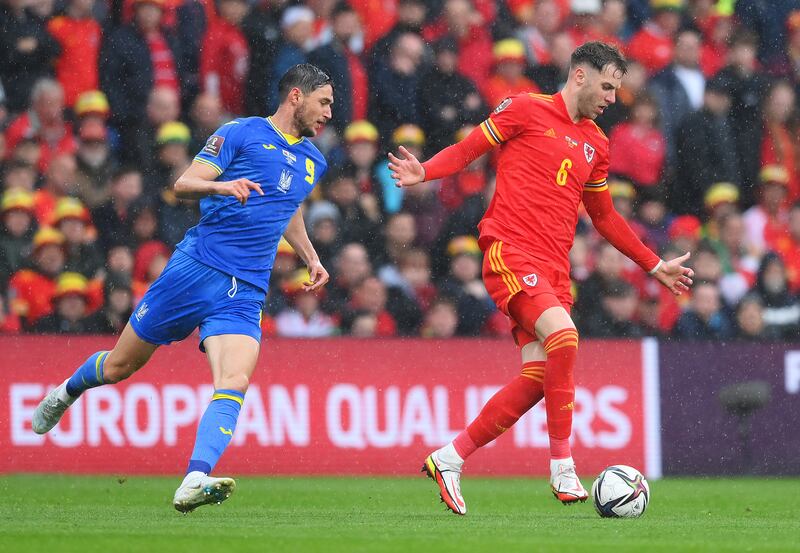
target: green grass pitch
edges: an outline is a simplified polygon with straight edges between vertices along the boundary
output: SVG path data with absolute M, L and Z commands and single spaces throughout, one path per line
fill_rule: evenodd
M 241 477 L 235 494 L 224 504 L 203 507 L 185 517 L 172 509 L 171 498 L 178 478 L 136 477 L 27 475 L 0 477 L 0 551 L 69 553 L 178 552 L 403 552 L 420 553 L 467 552 L 597 551 L 678 552 L 689 551 L 800 551 L 800 479 L 667 479 L 651 483 L 652 501 L 644 517 L 634 520 L 600 519 L 589 503 L 566 507 L 553 499 L 544 480 L 465 478 L 462 486 L 470 511 L 464 518 L 446 512 L 431 481 L 424 478 L 269 478 Z

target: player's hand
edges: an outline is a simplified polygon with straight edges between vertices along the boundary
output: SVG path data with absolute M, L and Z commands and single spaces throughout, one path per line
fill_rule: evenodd
M 232 181 L 221 182 L 217 193 L 221 195 L 233 196 L 244 206 L 246 203 L 251 191 L 256 190 L 260 195 L 264 195 L 260 185 L 247 179 L 240 178 Z
M 305 291 L 314 291 L 321 288 L 323 286 L 329 281 L 329 275 L 327 271 L 319 261 L 319 260 L 308 264 L 308 269 L 310 278 L 310 282 L 302 284 Z
M 418 159 L 403 146 L 399 146 L 399 154 L 402 158 L 396 156 L 390 152 L 388 154 L 389 160 L 388 167 L 391 172 L 391 176 L 395 181 L 397 187 L 411 186 L 423 182 L 425 178 L 425 171 Z
M 690 257 L 689 251 L 686 254 L 668 261 L 664 261 L 653 276 L 666 287 L 676 296 L 680 296 L 683 292 L 688 291 L 693 282 L 694 271 L 690 268 L 681 265 Z

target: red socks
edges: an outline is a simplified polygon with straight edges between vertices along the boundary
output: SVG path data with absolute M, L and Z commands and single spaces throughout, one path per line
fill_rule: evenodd
M 473 422 L 466 429 L 457 436 L 453 443 L 454 447 L 461 458 L 465 459 L 477 449 L 492 441 L 508 429 L 525 413 L 543 398 L 544 394 L 545 370 L 545 361 L 534 361 L 523 365 L 522 373 L 501 389 L 490 399 Z
M 571 434 L 575 392 L 574 387 L 574 368 L 576 360 L 578 341 L 578 332 L 573 328 L 567 328 L 555 332 L 549 335 L 543 344 L 547 358 L 544 382 L 548 430 L 550 440 L 551 458 L 556 459 L 563 459 L 571 456 L 569 444 L 569 438 Z
M 531 362 L 523 365 L 522 373 L 495 394 L 487 403 L 476 418 L 452 443 L 460 458 L 465 459 L 481 447 L 492 441 L 508 429 L 525 413 L 543 398 L 547 398 L 546 407 L 551 459 L 563 459 L 571 457 L 569 439 L 571 434 L 575 392 L 574 385 L 574 372 L 578 343 L 578 332 L 573 328 L 566 328 L 553 333 L 542 343 L 548 360 Z

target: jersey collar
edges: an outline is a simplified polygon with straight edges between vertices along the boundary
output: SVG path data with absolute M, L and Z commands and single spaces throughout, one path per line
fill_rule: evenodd
M 305 137 L 296 137 L 289 134 L 285 133 L 272 121 L 271 117 L 266 117 L 266 120 L 275 131 L 279 133 L 290 146 L 297 144 L 303 141 Z

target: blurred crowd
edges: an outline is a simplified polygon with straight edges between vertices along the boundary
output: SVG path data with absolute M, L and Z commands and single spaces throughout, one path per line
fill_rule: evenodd
M 582 336 L 705 339 L 797 339 L 800 335 L 800 122 L 796 98 L 800 85 L 800 0 L 308 0 L 305 4 L 286 0 L 0 0 L 0 333 L 114 333 L 121 330 L 139 298 L 163 268 L 176 243 L 199 218 L 197 202 L 176 199 L 171 186 L 216 128 L 233 117 L 270 115 L 277 107 L 277 79 L 293 64 L 311 61 L 332 75 L 336 94 L 332 121 L 314 141 L 329 160 L 330 170 L 304 206 L 307 230 L 333 280 L 317 295 L 301 292 L 307 273 L 288 243 L 280 244 L 263 319 L 267 335 L 314 337 L 337 335 L 450 337 L 506 335 L 509 321 L 495 308 L 482 283 L 476 226 L 493 194 L 496 159 L 489 153 L 455 176 L 403 190 L 393 186 L 384 155 L 402 145 L 423 159 L 464 136 L 508 95 L 524 92 L 556 93 L 566 80 L 572 49 L 590 39 L 616 43 L 631 61 L 616 101 L 597 121 L 611 140 L 610 190 L 615 204 L 644 242 L 667 259 L 691 251 L 696 284 L 690 294 L 675 298 L 602 240 L 582 214 L 571 258 L 576 321 Z

